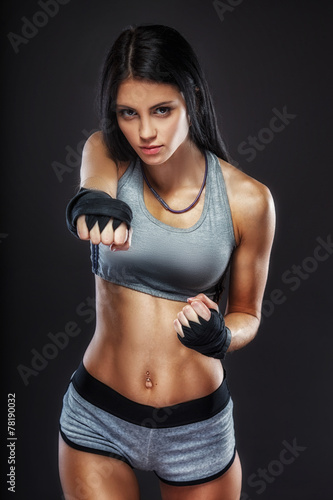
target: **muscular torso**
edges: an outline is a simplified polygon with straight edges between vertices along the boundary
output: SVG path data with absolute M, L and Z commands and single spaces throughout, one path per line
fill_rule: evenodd
M 220 361 L 200 354 L 182 345 L 173 326 L 173 322 L 185 304 L 180 302 L 159 298 L 108 282 L 96 276 L 96 304 L 97 320 L 95 334 L 84 356 L 84 364 L 90 374 L 133 401 L 158 407 L 170 405 L 204 396 L 214 391 L 223 381 L 223 368 Z M 169 214 L 145 189 L 145 202 L 149 211 L 164 223 L 184 228 L 192 226 L 199 218 L 203 209 L 204 195 L 197 205 L 189 212 L 179 215 Z M 181 200 L 193 200 L 194 192 L 185 192 L 181 194 Z M 149 372 L 153 387 L 147 388 L 145 384 L 147 370 Z M 228 191 L 228 171 L 223 170 Z M 232 211 L 232 192 L 228 193 L 230 205 Z M 173 199 L 167 200 L 172 207 Z
M 88 371 L 98 379 L 132 400 L 157 407 L 170 405 L 203 396 L 213 391 L 220 385 L 223 375 L 222 367 L 219 360 L 209 358 L 183 346 L 179 340 L 173 326 L 173 321 L 185 303 L 158 298 L 113 284 L 96 277 L 97 324 L 95 334 L 84 356 L 84 363 Z M 148 389 L 145 384 L 147 370 L 149 371 L 153 387 Z

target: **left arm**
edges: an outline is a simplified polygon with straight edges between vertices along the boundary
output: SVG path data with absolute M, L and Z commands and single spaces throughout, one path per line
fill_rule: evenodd
M 228 351 L 240 349 L 250 342 L 255 336 L 258 330 L 260 322 L 262 301 L 268 274 L 269 260 L 275 229 L 275 214 L 274 203 L 270 191 L 263 185 L 252 179 L 248 178 L 244 184 L 244 189 L 238 191 L 238 200 L 234 205 L 238 208 L 234 212 L 237 244 L 232 261 L 230 276 L 229 294 L 225 317 L 225 324 L 231 330 L 232 338 Z M 211 315 L 209 308 L 218 310 L 218 305 L 203 294 L 199 294 L 198 296 L 188 299 L 188 303 L 179 314 L 174 323 L 177 332 L 183 337 L 182 324 L 189 326 L 188 320 L 199 322 L 199 315 L 208 321 Z
M 232 332 L 232 339 L 229 351 L 240 349 L 250 342 L 255 336 L 258 330 L 261 318 L 262 301 L 267 280 L 270 254 L 275 230 L 275 214 L 274 203 L 270 191 L 261 183 L 248 198 L 246 197 L 241 207 L 238 220 L 239 234 L 239 243 L 234 253 L 231 267 L 229 293 L 225 317 L 225 322 Z

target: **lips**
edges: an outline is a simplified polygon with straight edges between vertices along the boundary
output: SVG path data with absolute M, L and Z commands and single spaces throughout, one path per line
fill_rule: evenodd
M 142 152 L 149 155 L 150 154 L 156 154 L 161 150 L 162 146 L 163 145 L 157 146 L 159 145 L 152 145 L 154 146 L 141 147 Z

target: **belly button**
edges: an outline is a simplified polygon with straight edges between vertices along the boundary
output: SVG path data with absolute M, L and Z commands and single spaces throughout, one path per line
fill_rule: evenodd
M 145 382 L 146 388 L 152 388 L 153 385 L 150 377 L 150 372 L 148 371 L 146 371 L 146 380 Z

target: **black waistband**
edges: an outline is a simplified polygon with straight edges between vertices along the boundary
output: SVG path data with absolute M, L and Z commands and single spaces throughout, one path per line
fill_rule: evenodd
M 215 415 L 223 409 L 227 404 L 230 398 L 229 390 L 226 379 L 226 373 L 222 384 L 214 392 L 204 397 L 180 403 L 175 405 L 158 408 L 152 406 L 140 404 L 125 397 L 89 374 L 82 363 L 72 377 L 73 384 L 77 392 L 90 403 L 107 412 L 126 421 L 142 426 L 152 428 L 163 428 L 189 424 L 207 419 Z

